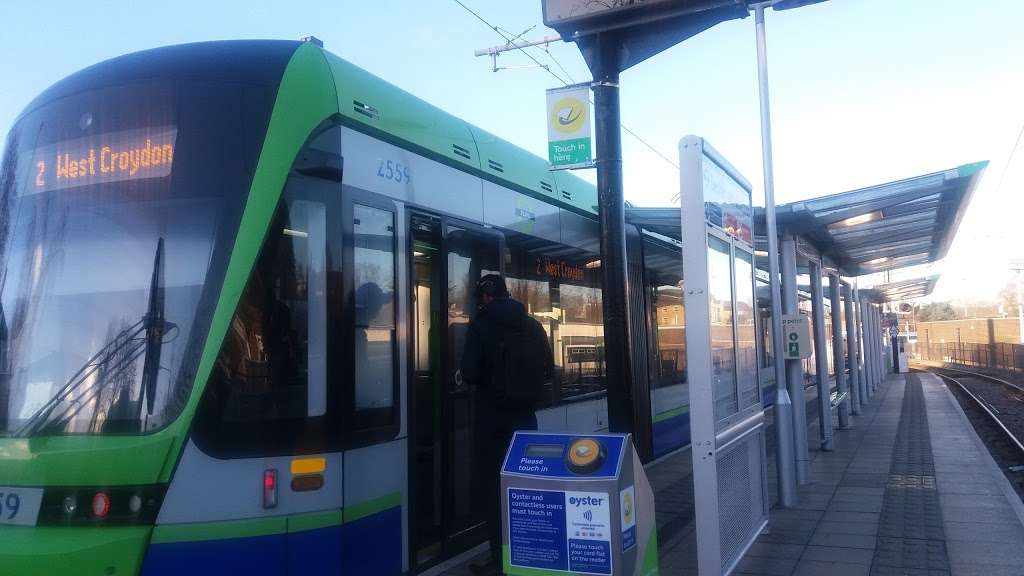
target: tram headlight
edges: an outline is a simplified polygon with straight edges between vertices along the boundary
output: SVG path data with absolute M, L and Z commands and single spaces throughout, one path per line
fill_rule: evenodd
M 155 523 L 167 487 L 159 484 L 149 486 L 109 487 L 48 488 L 44 490 L 43 498 L 38 521 L 38 525 L 134 525 Z M 80 506 L 80 501 L 86 504 Z
M 142 501 L 141 497 L 137 494 L 133 494 L 129 499 L 129 509 L 131 513 L 136 514 L 141 510 L 142 506 Z
M 73 495 L 67 495 L 62 501 L 62 510 L 66 516 L 70 517 L 74 515 L 77 509 L 77 498 Z

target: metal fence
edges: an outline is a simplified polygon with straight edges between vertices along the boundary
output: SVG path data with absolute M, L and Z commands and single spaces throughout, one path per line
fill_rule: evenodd
M 957 342 L 935 343 L 926 346 L 919 342 L 916 348 L 916 356 L 920 359 L 978 367 L 983 367 L 1017 371 L 1024 371 L 1024 345 L 1009 343 L 967 343 Z

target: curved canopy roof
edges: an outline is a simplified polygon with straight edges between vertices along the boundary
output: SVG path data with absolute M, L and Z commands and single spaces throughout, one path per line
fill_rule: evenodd
M 984 161 L 937 172 L 846 192 L 777 206 L 776 212 L 780 232 L 790 233 L 800 237 L 837 266 L 844 276 L 857 276 L 938 261 L 947 253 L 974 190 L 988 162 Z M 681 237 L 680 208 L 645 208 L 627 207 L 627 221 L 648 230 L 677 239 Z M 764 208 L 755 208 L 759 234 L 764 235 Z
M 823 254 L 828 255 L 846 275 L 855 276 L 933 262 L 945 257 L 975 188 L 988 162 L 986 161 L 861 189 L 783 205 L 777 208 L 777 218 L 780 229 L 805 237 Z
M 929 295 L 934 289 L 939 278 L 939 274 L 930 276 L 908 279 L 875 286 L 871 288 L 860 288 L 861 295 L 879 303 L 894 302 L 919 298 Z

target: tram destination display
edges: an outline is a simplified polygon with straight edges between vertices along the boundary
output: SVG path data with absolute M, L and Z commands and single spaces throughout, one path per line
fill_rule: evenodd
M 163 177 L 170 175 L 173 166 L 177 131 L 174 126 L 121 131 L 65 140 L 43 146 L 32 151 L 30 161 L 19 169 L 32 172 L 20 177 L 29 177 L 29 185 L 22 189 L 29 194 L 95 184 Z

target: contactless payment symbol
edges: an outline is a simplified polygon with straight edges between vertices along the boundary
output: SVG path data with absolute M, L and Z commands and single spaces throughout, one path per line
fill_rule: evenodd
M 579 131 L 587 118 L 588 105 L 575 96 L 567 96 L 557 101 L 552 108 L 552 116 L 550 124 L 556 131 L 566 134 L 572 134 Z
M 598 440 L 591 438 L 580 438 L 575 440 L 570 444 L 566 459 L 567 468 L 571 471 L 577 474 L 589 474 L 599 469 L 604 463 L 606 459 L 606 453 L 604 447 Z

